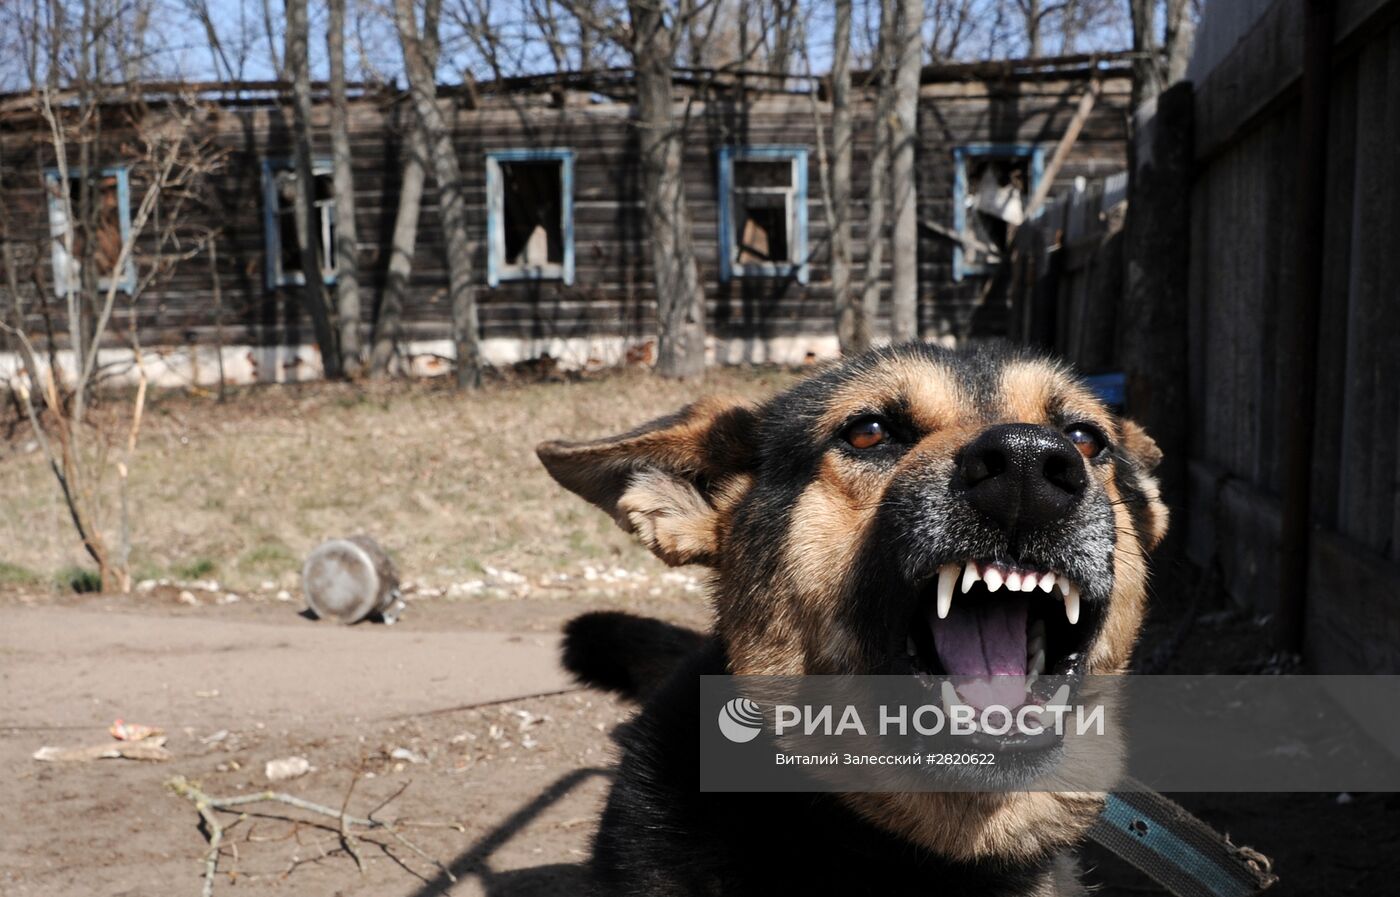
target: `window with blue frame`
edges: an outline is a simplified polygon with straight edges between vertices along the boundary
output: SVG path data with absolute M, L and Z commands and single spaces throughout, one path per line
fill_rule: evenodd
M 264 226 L 266 257 L 266 282 L 269 289 L 305 283 L 296 215 L 296 195 L 298 179 L 294 161 L 289 159 L 264 159 L 262 167 L 262 182 L 264 198 Z M 335 196 L 332 163 L 327 159 L 316 159 L 312 165 L 316 232 L 310 236 L 317 241 L 323 283 L 335 283 Z
M 807 283 L 807 151 L 804 147 L 776 146 L 721 147 L 719 162 L 719 208 L 720 274 L 722 282 L 735 277 L 795 277 L 800 283 Z
M 574 277 L 573 194 L 574 152 L 567 149 L 546 148 L 492 151 L 486 154 L 487 216 L 488 250 L 487 279 L 489 285 L 496 286 L 503 281 L 557 280 L 572 285 Z
M 135 261 L 129 256 L 118 273 L 117 268 L 122 249 L 130 235 L 130 197 L 128 171 L 123 165 L 95 170 L 90 178 L 80 169 L 68 169 L 66 184 L 57 168 L 45 170 L 55 294 L 64 296 L 79 289 L 82 283 L 81 264 L 89 258 L 97 273 L 98 290 L 110 289 L 113 276 L 117 276 L 117 288 L 130 294 L 136 289 Z M 86 176 L 88 190 L 88 209 L 82 207 L 82 187 Z M 75 227 L 70 216 L 78 221 Z
M 955 148 L 954 155 L 953 229 L 961 240 L 954 250 L 953 272 L 955 281 L 970 275 L 990 273 L 1005 257 L 1016 229 L 1024 220 L 1030 197 L 1035 191 L 1043 171 L 1043 149 L 1029 145 L 1006 144 L 975 144 Z

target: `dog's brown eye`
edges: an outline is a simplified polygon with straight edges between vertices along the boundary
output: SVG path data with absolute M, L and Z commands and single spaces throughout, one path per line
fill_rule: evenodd
M 1106 441 L 1102 434 L 1095 427 L 1085 424 L 1074 424 L 1066 430 L 1066 435 L 1086 459 L 1093 459 L 1102 453 L 1106 447 Z
M 869 418 L 857 422 L 849 427 L 845 434 L 846 441 L 856 449 L 868 449 L 884 443 L 888 437 L 887 429 L 879 419 Z

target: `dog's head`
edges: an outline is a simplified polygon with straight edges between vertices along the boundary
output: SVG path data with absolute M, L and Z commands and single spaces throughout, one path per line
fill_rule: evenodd
M 1160 453 L 1140 426 L 1114 415 L 1066 369 L 1039 357 L 999 349 L 960 353 L 925 345 L 908 345 L 874 352 L 818 373 L 759 407 L 710 399 L 618 437 L 580 444 L 546 443 L 538 453 L 559 482 L 606 510 L 669 564 L 704 564 L 713 570 L 717 628 L 734 674 L 932 674 L 1017 677 L 1114 673 L 1125 669 L 1144 614 L 1148 553 L 1165 533 L 1167 515 L 1151 473 Z M 914 798 L 880 800 L 869 794 L 864 810 L 891 827 L 909 829 L 892 816 L 922 813 Z M 1033 822 L 1037 801 L 1050 813 L 1055 796 L 1032 796 L 1011 822 Z M 947 853 L 999 853 L 992 842 L 985 849 L 941 846 Z M 977 795 L 925 795 L 926 800 L 979 800 Z M 991 842 L 1006 834 L 992 824 Z

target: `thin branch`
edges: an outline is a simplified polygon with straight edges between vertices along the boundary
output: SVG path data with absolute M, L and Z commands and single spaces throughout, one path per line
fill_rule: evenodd
M 253 794 L 227 797 L 210 796 L 183 776 L 177 776 L 167 781 L 166 785 L 174 794 L 192 802 L 209 830 L 210 849 L 206 856 L 202 897 L 211 897 L 223 835 L 227 828 L 219 825 L 212 811 L 233 812 L 234 808 L 264 802 L 279 803 L 338 821 L 341 841 L 363 872 L 363 860 L 349 842 L 354 836 L 347 827 L 354 825 L 373 831 L 383 831 L 406 848 L 432 864 L 451 882 L 456 883 L 457 878 L 446 865 L 429 854 L 397 830 L 396 824 L 353 815 L 347 812 L 350 796 L 359 777 L 358 771 L 346 794 L 343 806 L 338 810 L 281 792 L 264 791 Z M 390 800 L 402 793 L 402 787 Z M 374 811 L 385 805 L 381 803 Z

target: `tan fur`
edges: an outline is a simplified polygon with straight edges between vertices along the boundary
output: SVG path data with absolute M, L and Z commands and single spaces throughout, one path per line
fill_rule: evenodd
M 901 399 L 907 401 L 916 424 L 927 430 L 936 430 L 952 422 L 972 416 L 975 410 L 963 395 L 953 374 L 944 366 L 927 360 L 899 358 L 892 360 L 845 385 L 833 396 L 821 418 L 821 426 L 832 431 L 854 416 L 881 410 L 885 405 Z
M 1007 794 L 930 792 L 926 793 L 867 793 L 843 795 L 845 802 L 876 825 L 901 834 L 942 855 L 967 861 L 993 856 L 1016 860 L 1030 860 L 1049 851 L 1067 848 L 1078 842 L 1101 809 L 1104 795 L 1095 793 L 1021 792 Z
M 644 471 L 634 476 L 631 486 L 618 501 L 618 509 L 640 541 L 668 565 L 707 564 L 712 561 L 717 547 L 718 514 L 689 482 L 658 471 Z

